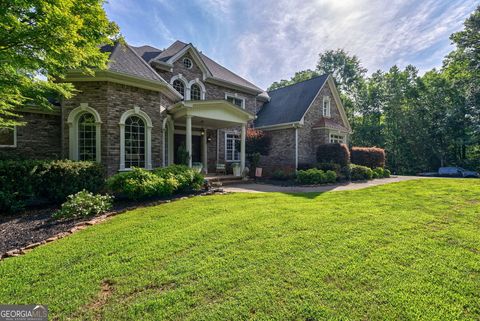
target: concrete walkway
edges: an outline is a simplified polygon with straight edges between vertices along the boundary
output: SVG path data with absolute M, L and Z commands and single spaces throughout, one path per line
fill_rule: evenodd
M 356 182 L 340 184 L 316 186 L 281 186 L 257 183 L 239 184 L 229 185 L 223 187 L 224 191 L 229 192 L 239 192 L 254 193 L 275 192 L 294 193 L 313 192 L 338 191 L 347 190 L 354 190 L 397 182 L 420 179 L 423 179 L 427 177 L 409 176 L 395 176 L 390 178 L 380 179 L 376 179 L 365 182 Z

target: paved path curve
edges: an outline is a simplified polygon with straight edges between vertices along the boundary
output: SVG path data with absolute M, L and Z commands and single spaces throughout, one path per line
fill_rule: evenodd
M 426 178 L 427 177 L 409 176 L 394 176 L 394 177 L 382 179 L 376 179 L 365 182 L 356 182 L 332 185 L 312 186 L 281 186 L 257 183 L 237 184 L 225 186 L 223 189 L 227 192 L 242 192 L 253 193 L 276 192 L 292 193 L 313 192 L 335 191 L 350 190 L 354 190 L 397 182 Z

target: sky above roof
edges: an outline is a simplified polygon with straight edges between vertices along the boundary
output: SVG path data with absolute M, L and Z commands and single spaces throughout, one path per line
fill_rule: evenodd
M 357 56 L 370 73 L 379 69 L 386 70 L 395 64 L 402 68 L 411 63 L 423 72 L 441 65 L 443 57 L 450 51 L 454 49 L 449 39 L 450 34 L 462 29 L 464 20 L 472 13 L 478 0 L 319 0 L 310 2 L 298 0 L 196 0 L 182 1 L 160 0 L 110 0 L 105 6 L 109 18 L 118 24 L 128 43 L 137 46 L 147 44 L 162 49 L 167 47 L 177 39 L 194 45 L 209 57 L 262 88 L 267 88 L 272 82 L 289 78 L 297 71 L 315 68 L 319 53 L 326 50 L 341 48 Z

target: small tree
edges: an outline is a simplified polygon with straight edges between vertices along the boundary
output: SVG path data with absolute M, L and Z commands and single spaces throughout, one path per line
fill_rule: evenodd
M 271 137 L 264 132 L 260 130 L 252 128 L 247 128 L 246 137 L 246 156 L 251 165 L 252 169 L 253 168 L 257 167 L 259 163 L 261 155 L 266 156 L 269 154 L 271 142 Z

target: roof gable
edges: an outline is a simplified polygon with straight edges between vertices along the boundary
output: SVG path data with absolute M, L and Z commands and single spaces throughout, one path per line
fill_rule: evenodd
M 296 122 L 300 122 L 317 95 L 328 79 L 328 73 L 314 78 L 268 92 L 271 100 L 265 104 L 257 115 L 257 118 L 255 122 L 255 127 L 265 127 Z

